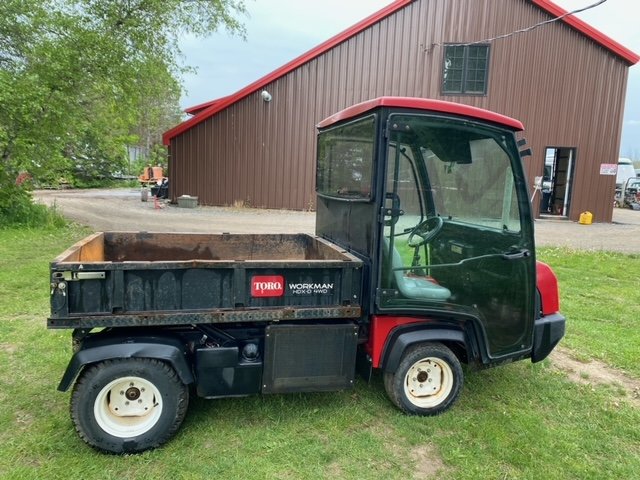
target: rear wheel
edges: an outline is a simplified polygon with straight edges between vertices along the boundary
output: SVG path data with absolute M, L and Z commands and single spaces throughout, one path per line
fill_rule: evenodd
M 71 399 L 71 417 L 79 434 L 84 441 L 97 449 L 112 453 L 130 453 L 139 452 L 162 445 L 174 435 L 184 419 L 188 405 L 189 394 L 188 389 L 180 380 L 172 367 L 163 362 L 153 359 L 132 358 L 105 361 L 91 366 L 84 370 L 74 387 Z
M 384 373 L 384 380 L 385 388 L 390 399 L 397 407 L 409 414 L 429 416 L 442 413 L 453 405 L 461 392 L 463 381 L 463 375 L 462 368 L 458 359 L 450 349 L 439 343 L 424 343 L 410 347 L 404 354 L 401 361 L 395 373 Z

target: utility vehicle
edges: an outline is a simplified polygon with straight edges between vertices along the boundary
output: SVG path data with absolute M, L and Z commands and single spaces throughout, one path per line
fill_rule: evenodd
M 382 97 L 346 109 L 319 123 L 317 143 L 317 219 L 315 235 L 233 235 L 105 232 L 94 234 L 70 248 L 51 263 L 51 313 L 47 327 L 72 329 L 73 355 L 58 387 L 63 392 L 71 388 L 71 416 L 81 438 L 94 447 L 107 452 L 138 452 L 161 445 L 177 431 L 186 413 L 190 395 L 212 398 L 249 395 L 341 390 L 354 387 L 356 371 L 366 379 L 379 370 L 391 402 L 408 414 L 437 415 L 452 407 L 463 386 L 462 363 L 484 368 L 527 358 L 534 363 L 544 359 L 564 335 L 565 319 L 559 312 L 557 279 L 549 267 L 535 260 L 533 221 L 516 133 L 523 129 L 519 121 L 478 108 L 434 100 Z

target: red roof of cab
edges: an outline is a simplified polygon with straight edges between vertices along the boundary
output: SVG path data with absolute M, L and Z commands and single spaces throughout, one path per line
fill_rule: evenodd
M 163 144 L 168 145 L 171 139 L 264 87 L 268 84 L 282 77 L 306 63 L 312 60 L 392 14 L 400 10 L 415 0 L 397 0 L 387 6 L 300 56 L 269 74 L 256 81 L 232 95 L 197 105 L 185 111 L 195 116 L 179 124 L 163 134 Z M 638 55 L 611 39 L 586 23 L 573 16 L 566 16 L 562 21 L 620 57 L 632 66 L 640 60 Z M 555 17 L 559 17 L 567 12 L 549 0 L 528 0 L 533 4 Z
M 387 107 L 417 109 L 459 115 L 491 122 L 519 131 L 524 129 L 522 123 L 516 119 L 487 110 L 467 105 L 439 100 L 407 97 L 381 97 L 363 102 L 347 108 L 329 117 L 318 124 L 317 128 L 324 128 L 339 122 L 359 115 L 378 107 Z

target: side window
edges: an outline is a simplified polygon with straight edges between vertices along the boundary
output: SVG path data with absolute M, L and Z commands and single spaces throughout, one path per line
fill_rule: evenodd
M 371 200 L 373 175 L 375 116 L 371 116 L 329 130 L 321 133 L 318 138 L 317 182 L 316 189 L 319 195 L 347 200 Z

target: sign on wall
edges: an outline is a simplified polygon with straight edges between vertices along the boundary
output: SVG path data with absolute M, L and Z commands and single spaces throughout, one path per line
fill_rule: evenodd
M 617 164 L 600 164 L 600 175 L 604 175 L 615 176 L 617 173 Z

